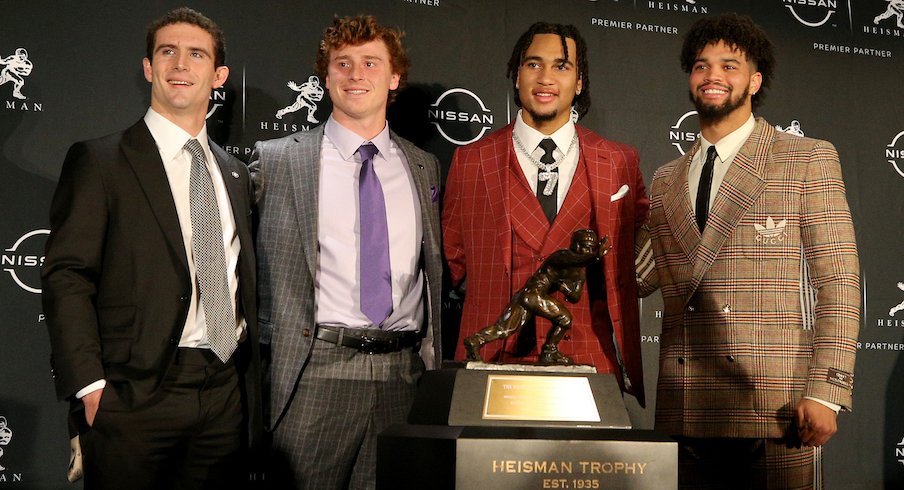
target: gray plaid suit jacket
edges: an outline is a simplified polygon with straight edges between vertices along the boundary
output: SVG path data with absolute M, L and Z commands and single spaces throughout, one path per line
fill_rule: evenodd
M 286 137 L 257 143 L 250 164 L 259 220 L 256 237 L 259 279 L 258 286 L 259 314 L 262 344 L 270 343 L 271 361 L 269 373 L 270 403 L 267 418 L 271 426 L 291 401 L 293 391 L 314 343 L 315 317 L 314 279 L 318 262 L 318 219 L 320 152 L 324 129 L 320 126 L 308 132 L 299 132 Z M 439 329 L 441 276 L 442 272 L 438 201 L 439 171 L 437 159 L 392 132 L 391 137 L 405 155 L 414 181 L 421 209 L 423 236 L 421 255 L 426 278 L 427 325 L 421 345 L 421 357 L 428 368 L 438 366 L 441 359 L 441 337 Z
M 829 142 L 784 134 L 759 117 L 754 131 L 733 160 L 715 199 L 706 228 L 700 235 L 690 204 L 687 181 L 688 165 L 699 147 L 699 142 L 688 154 L 659 168 L 652 181 L 650 216 L 644 231 L 650 232 L 655 267 L 648 286 L 661 287 L 664 304 L 656 410 L 656 428 L 668 434 L 701 437 L 779 438 L 791 430 L 794 405 L 805 395 L 850 408 L 855 355 L 860 315 L 860 282 L 857 249 L 837 152 Z

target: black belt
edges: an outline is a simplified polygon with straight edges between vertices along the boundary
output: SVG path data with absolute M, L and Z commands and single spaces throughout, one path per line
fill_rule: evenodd
M 176 353 L 174 360 L 174 364 L 198 365 L 228 365 L 233 362 L 234 355 L 229 358 L 224 364 L 210 348 L 194 348 L 178 347 Z
M 411 331 L 395 332 L 375 329 L 350 328 L 326 326 L 318 326 L 316 335 L 317 339 L 343 346 L 353 348 L 361 352 L 369 354 L 379 354 L 397 352 L 409 347 L 413 347 L 419 344 L 421 337 L 418 332 Z

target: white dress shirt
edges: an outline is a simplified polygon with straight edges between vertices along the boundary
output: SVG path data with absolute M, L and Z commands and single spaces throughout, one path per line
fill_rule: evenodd
M 559 174 L 556 191 L 557 203 L 556 210 L 560 210 L 574 176 L 579 158 L 579 142 L 575 142 L 574 148 L 568 151 L 576 132 L 575 123 L 569 118 L 567 123 L 550 135 L 545 135 L 525 123 L 522 117 L 522 111 L 519 110 L 513 127 L 513 140 L 516 135 L 525 148 L 536 161 L 540 161 L 545 152 L 539 145 L 545 138 L 550 138 L 556 143 L 557 147 L 554 151 L 553 156 L 559 164 L 558 169 Z M 517 143 L 513 142 L 517 158 L 522 171 L 533 192 L 537 194 L 537 181 L 539 169 L 519 147 Z
M 713 166 L 712 185 L 709 196 L 709 209 L 711 210 L 719 188 L 733 160 L 740 149 L 750 136 L 755 128 L 755 120 L 752 113 L 744 124 L 715 143 L 710 142 L 700 135 L 700 147 L 692 159 L 688 172 L 688 182 L 690 201 L 692 210 L 696 213 L 696 197 L 698 193 L 699 181 L 709 148 L 715 144 L 717 155 Z
M 379 151 L 372 161 L 383 190 L 388 224 L 393 311 L 382 325 L 374 325 L 360 309 L 360 279 L 359 261 L 360 239 L 358 189 L 361 160 L 357 152 L 359 146 L 368 141 L 338 123 L 331 116 L 325 124 L 321 150 L 318 215 L 319 261 L 315 279 L 315 320 L 319 324 L 353 328 L 379 328 L 392 331 L 419 330 L 424 320 L 423 296 L 425 280 L 420 264 L 422 236 L 421 212 L 415 186 L 407 161 L 399 147 L 391 140 L 388 125 L 371 141 Z

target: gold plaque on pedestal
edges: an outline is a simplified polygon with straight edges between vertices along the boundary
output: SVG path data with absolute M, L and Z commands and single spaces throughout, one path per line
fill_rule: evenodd
M 502 375 L 489 375 L 487 379 L 483 418 L 490 420 L 523 420 L 546 421 L 601 422 L 600 416 L 594 399 L 589 380 L 585 377 L 560 376 Z

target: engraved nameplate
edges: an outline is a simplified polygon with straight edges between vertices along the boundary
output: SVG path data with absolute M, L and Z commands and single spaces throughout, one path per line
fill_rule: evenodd
M 548 421 L 601 422 L 600 416 L 591 389 L 589 381 L 586 377 L 511 375 L 488 375 L 482 418 L 490 420 L 525 420 Z

